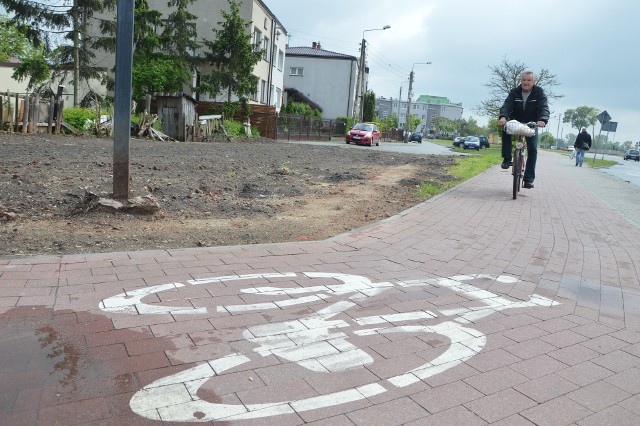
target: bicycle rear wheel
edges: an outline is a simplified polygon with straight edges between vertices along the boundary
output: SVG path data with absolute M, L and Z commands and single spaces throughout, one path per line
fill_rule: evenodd
M 517 194 L 519 191 L 522 178 L 522 163 L 523 159 L 521 150 L 516 149 L 514 153 L 513 160 L 512 172 L 513 176 L 513 200 L 517 199 Z

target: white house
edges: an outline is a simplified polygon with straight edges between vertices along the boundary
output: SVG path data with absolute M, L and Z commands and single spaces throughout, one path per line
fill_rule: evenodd
M 322 118 L 333 119 L 340 116 L 351 116 L 353 111 L 354 93 L 358 69 L 356 57 L 334 52 L 323 50 L 320 43 L 313 42 L 312 47 L 286 47 L 286 68 L 284 78 L 284 83 L 287 91 L 294 90 L 302 94 L 311 101 L 322 108 Z

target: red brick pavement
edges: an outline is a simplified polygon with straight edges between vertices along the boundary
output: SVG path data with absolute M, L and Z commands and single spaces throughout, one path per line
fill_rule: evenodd
M 640 258 L 640 231 L 631 219 L 636 209 L 635 188 L 593 169 L 572 167 L 566 157 L 541 152 L 535 190 L 524 190 L 516 201 L 511 199 L 509 173 L 497 167 L 435 198 L 388 220 L 326 241 L 55 257 L 0 258 L 0 425 L 64 424 L 123 425 L 211 423 L 220 424 L 329 424 L 333 425 L 450 424 L 640 424 L 640 284 L 634 260 Z

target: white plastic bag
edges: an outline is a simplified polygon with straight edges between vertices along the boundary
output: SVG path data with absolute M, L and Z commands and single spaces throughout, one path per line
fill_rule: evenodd
M 511 120 L 506 123 L 505 127 L 505 131 L 509 134 L 519 136 L 524 136 L 529 137 L 535 135 L 535 130 L 529 127 L 525 124 L 521 123 L 516 120 Z

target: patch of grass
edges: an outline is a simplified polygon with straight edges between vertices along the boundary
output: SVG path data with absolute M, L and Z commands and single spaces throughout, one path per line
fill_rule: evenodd
M 422 183 L 418 192 L 419 196 L 426 199 L 441 193 L 477 175 L 498 164 L 502 160 L 501 155 L 501 150 L 499 146 L 493 146 L 490 148 L 477 151 L 472 151 L 456 148 L 454 150 L 468 153 L 471 155 L 455 158 L 456 165 L 450 167 L 446 170 L 454 179 L 448 181 L 428 182 Z
M 617 162 L 612 160 L 596 159 L 585 157 L 584 162 L 584 164 L 590 167 L 595 168 L 603 168 L 612 166 L 620 164 Z

